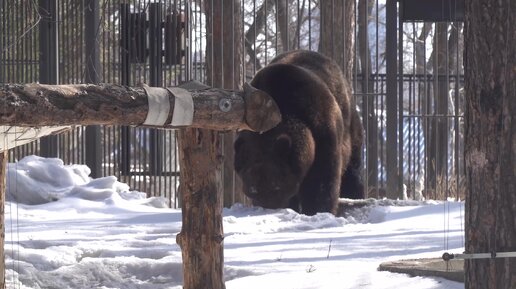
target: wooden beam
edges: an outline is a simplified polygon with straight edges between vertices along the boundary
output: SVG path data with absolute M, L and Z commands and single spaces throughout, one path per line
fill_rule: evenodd
M 182 200 L 182 231 L 177 235 L 176 240 L 182 251 L 183 269 L 183 289 L 199 289 L 203 288 L 224 289 L 223 266 L 223 241 L 224 237 L 222 223 L 222 161 L 219 148 L 221 139 L 218 132 L 210 130 L 188 128 L 179 130 L 180 164 L 181 168 L 180 173 L 181 184 L 180 189 Z
M 242 129 L 262 132 L 270 129 L 277 125 L 281 119 L 278 107 L 269 95 L 246 84 L 243 91 L 236 91 L 211 88 L 189 89 L 193 86 L 184 86 L 183 91 L 190 95 L 193 103 L 193 112 L 185 112 L 193 115 L 191 123 L 186 125 L 173 125 L 174 108 L 179 97 L 174 94 L 177 89 L 133 87 L 110 84 L 47 85 L 32 83 L 30 84 L 8 84 L 0 85 L 0 125 L 23 126 L 29 127 L 79 125 L 119 125 L 150 126 L 166 128 L 177 128 L 184 127 L 201 128 L 213 130 L 233 130 Z M 163 124 L 151 124 L 145 123 L 149 113 L 149 91 L 157 91 L 169 96 L 166 105 L 153 105 L 161 110 L 150 113 L 166 113 Z

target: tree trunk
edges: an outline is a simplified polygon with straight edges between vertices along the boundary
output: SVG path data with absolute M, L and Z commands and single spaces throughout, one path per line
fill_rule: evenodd
M 362 106 L 364 126 L 367 134 L 365 140 L 367 156 L 366 158 L 367 162 L 366 168 L 367 173 L 366 180 L 368 186 L 375 190 L 379 190 L 378 177 L 378 117 L 374 109 L 375 99 L 373 98 L 374 86 L 374 82 L 372 78 L 372 71 L 371 52 L 369 46 L 369 38 L 368 30 L 369 18 L 372 12 L 374 2 L 370 0 L 360 0 L 358 10 L 358 34 L 360 61 L 360 69 L 362 76 L 361 83 L 362 95 Z
M 449 70 L 448 63 L 448 23 L 437 23 L 434 37 L 433 50 L 431 57 L 434 77 L 433 86 L 433 102 L 434 114 L 438 116 L 431 119 L 430 136 L 427 142 L 429 162 L 428 163 L 428 185 L 427 189 L 435 192 L 434 198 L 443 198 L 446 194 L 442 191 L 446 189 L 444 185 L 447 172 L 448 140 L 448 118 L 445 116 L 448 111 L 448 92 L 449 84 L 446 75 Z
M 281 42 L 281 50 L 278 50 L 278 52 L 285 52 L 290 50 L 289 44 L 290 40 L 289 31 L 289 24 L 290 20 L 288 17 L 288 10 L 289 0 L 276 0 L 277 18 L 277 26 L 279 30 L 279 34 Z
M 118 85 L 107 84 L 93 85 L 89 84 L 73 85 L 56 85 L 27 84 L 23 85 L 0 85 L 0 125 L 23 126 L 108 125 L 132 125 L 141 126 L 145 124 L 149 108 L 149 102 L 145 88 L 134 88 Z M 278 109 L 273 100 L 266 94 L 247 85 L 244 91 L 236 91 L 210 88 L 185 90 L 191 94 L 194 108 L 191 127 L 218 130 L 248 129 L 261 131 L 274 127 L 281 119 Z M 177 98 L 165 89 L 158 88 L 166 93 L 170 107 L 169 111 L 163 110 L 167 115 L 164 123 L 146 125 L 167 128 L 176 128 L 184 125 L 170 125 L 174 115 L 174 106 Z M 162 112 L 161 105 L 158 112 Z
M 355 1 L 320 1 L 319 5 L 321 10 L 320 21 L 320 27 L 319 52 L 335 60 L 342 69 L 345 78 L 352 84 L 354 47 L 355 15 Z
M 418 100 L 421 104 L 421 114 L 429 115 L 431 103 L 430 102 L 431 99 L 429 91 L 430 86 L 425 76 L 429 73 L 429 68 L 426 61 L 426 40 L 432 30 L 432 23 L 425 22 L 414 46 L 416 66 L 416 74 L 421 76 L 418 87 Z M 430 135 L 430 123 L 433 121 L 427 117 L 421 117 L 423 130 L 422 130 L 425 142 L 426 155 L 429 155 Z M 423 176 L 419 176 L 423 179 L 423 187 L 420 188 L 422 194 L 426 194 L 427 190 L 430 190 L 427 174 L 429 171 L 428 166 L 430 165 L 428 161 L 427 164 L 422 170 Z M 429 198 L 432 196 L 428 195 L 425 197 Z
M 256 50 L 256 38 L 259 33 L 263 31 L 267 20 L 267 17 L 272 10 L 274 6 L 275 0 L 265 0 L 260 7 L 256 12 L 255 20 L 249 27 L 245 35 L 245 46 L 247 54 L 250 58 L 250 62 L 254 64 L 256 69 L 258 70 L 262 68 L 259 59 L 257 59 Z M 264 34 L 267 34 L 267 31 L 264 31 Z
M 432 30 L 432 24 L 428 22 L 424 22 L 423 25 L 421 32 L 418 37 L 415 43 L 415 47 L 414 48 L 415 52 L 416 70 L 416 74 L 423 74 L 428 71 L 428 70 L 427 66 L 425 71 L 426 55 L 426 40 Z
M 207 26 L 207 31 L 213 30 L 211 34 L 214 37 L 208 37 L 207 42 L 208 84 L 213 87 L 237 90 L 241 88 L 243 76 L 242 38 L 241 5 L 240 0 L 218 0 L 209 2 L 206 7 L 213 11 L 208 17 L 207 22 L 212 23 Z M 235 131 L 230 131 L 222 134 L 222 156 L 224 157 L 223 174 L 223 178 L 224 206 L 229 207 L 234 203 L 235 192 L 243 195 L 243 191 L 239 187 L 239 183 L 233 168 L 234 156 L 233 144 L 235 136 Z
M 0 152 L 0 288 L 5 288 L 5 255 L 4 251 L 5 237 L 5 212 L 4 207 L 5 201 L 6 185 L 7 169 L 8 155 L 7 150 Z
M 485 253 L 511 251 L 516 251 L 516 91 L 516 30 L 513 25 L 516 21 L 516 7 L 513 0 L 466 0 L 465 23 L 465 50 L 464 54 L 466 90 L 465 135 L 465 159 L 467 196 L 466 213 L 466 241 L 465 248 L 467 253 Z M 516 258 L 480 259 L 468 260 L 465 264 L 465 288 L 470 289 L 503 289 L 516 288 Z

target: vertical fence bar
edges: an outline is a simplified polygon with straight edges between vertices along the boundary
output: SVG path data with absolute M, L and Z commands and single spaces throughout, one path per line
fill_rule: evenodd
M 387 122 L 386 137 L 386 149 L 387 155 L 386 157 L 387 167 L 386 171 L 387 175 L 387 197 L 394 199 L 399 198 L 398 186 L 398 176 L 397 133 L 397 124 L 398 120 L 397 113 L 398 106 L 397 99 L 397 28 L 397 6 L 396 0 L 387 0 L 386 5 L 386 70 L 387 74 L 386 113 Z
M 398 184 L 397 190 L 398 196 L 404 197 L 403 190 L 404 176 L 404 159 L 403 146 L 404 138 L 403 140 L 404 132 L 404 107 L 403 103 L 404 93 L 404 70 L 403 65 L 404 61 L 403 56 L 403 22 L 402 17 L 398 16 L 398 59 L 398 72 L 397 70 L 398 78 L 398 121 L 397 119 L 398 127 L 398 173 L 397 177 L 398 179 L 397 186 Z M 399 11 L 401 11 L 402 2 L 398 2 L 400 3 Z
M 123 85 L 130 85 L 130 57 L 129 48 L 131 44 L 130 37 L 130 5 L 126 3 L 120 3 L 120 17 L 121 21 L 120 26 L 120 38 L 121 42 L 120 49 L 120 83 Z M 121 126 L 119 136 L 120 134 L 120 155 L 119 160 L 121 173 L 126 176 L 130 175 L 130 129 L 126 126 Z
M 149 6 L 149 67 L 150 71 L 149 78 L 149 84 L 152 86 L 162 86 L 162 60 L 161 62 L 162 47 L 161 17 L 162 14 L 161 3 L 150 3 Z
M 100 27 L 99 0 L 87 0 L 85 4 L 84 15 L 84 34 L 85 42 L 86 64 L 85 79 L 83 80 L 87 83 L 100 83 L 100 73 L 101 69 L 100 64 L 99 35 Z M 87 126 L 85 132 L 85 137 L 86 145 L 85 150 L 86 164 L 91 170 L 91 177 L 96 178 L 102 176 L 102 158 L 101 135 L 100 126 Z
M 8 151 L 2 151 L 0 154 L 0 288 L 6 288 L 5 284 L 6 278 L 5 254 L 4 248 L 5 242 L 5 200 L 7 188 L 7 180 L 8 174 L 7 170 L 8 158 Z
M 40 31 L 40 54 L 39 58 L 40 64 L 39 71 L 40 69 L 39 77 L 40 83 L 47 84 L 58 84 L 59 71 L 58 64 L 59 59 L 58 46 L 58 4 L 59 0 L 39 0 L 39 12 L 42 18 L 39 25 Z M 57 136 L 48 136 L 41 139 L 40 144 L 40 154 L 44 157 L 57 157 L 58 140 Z
M 459 48 L 460 40 L 460 22 L 453 22 L 456 28 L 454 32 L 456 35 L 456 52 L 455 69 L 454 97 L 454 111 L 455 117 L 453 118 L 454 122 L 454 156 L 455 170 L 454 168 L 455 181 L 456 197 L 459 201 L 461 197 L 460 191 L 461 189 L 460 185 L 461 181 L 459 150 L 460 152 L 460 127 L 459 123 L 461 118 L 459 109 L 460 103 L 459 97 L 460 95 L 459 91 L 460 75 L 460 67 L 459 65 L 460 61 L 459 54 L 460 46 Z
M 13 33 L 13 30 L 16 31 L 14 27 L 12 19 L 11 21 L 7 21 L 7 25 L 6 25 L 8 33 L 6 34 L 8 35 L 7 42 L 9 45 L 11 49 L 7 49 L 6 54 L 7 59 L 10 61 L 15 59 L 14 54 L 14 49 L 11 48 L 14 43 L 15 37 L 15 33 Z M 9 63 L 7 69 L 6 67 L 7 82 L 11 82 L 15 81 L 16 67 L 13 60 L 13 62 Z M 14 11 L 14 4 L 11 2 L 10 6 L 6 3 L 8 13 L 12 13 L 9 15 L 15 15 L 13 9 Z
M 8 32 L 6 28 L 6 17 L 4 16 L 6 13 L 5 4 L 3 0 L 0 0 L 0 15 L 3 15 L 0 19 L 0 28 L 1 26 L 0 33 L 0 83 L 2 83 L 6 82 L 4 76 L 6 64 L 6 60 L 4 55 L 7 45 L 8 42 L 6 38 L 7 38 L 7 34 Z
M 149 80 L 150 86 L 159 87 L 163 85 L 162 48 L 163 50 L 162 39 L 162 4 L 160 0 L 158 3 L 149 3 L 149 70 L 150 68 Z M 149 146 L 144 148 L 144 149 L 149 151 L 149 171 L 150 187 L 143 190 L 149 189 L 158 194 L 162 194 L 160 185 L 163 163 L 162 152 L 163 132 L 157 129 L 145 129 L 140 131 L 145 134 L 148 131 L 149 139 Z M 141 179 L 146 183 L 145 177 L 142 175 Z M 147 191 L 147 195 L 149 195 L 150 191 Z M 143 173 L 144 169 L 139 172 Z
M 149 65 L 150 72 L 149 77 L 149 85 L 158 87 L 163 85 L 162 77 L 162 56 L 161 58 L 162 50 L 162 41 L 161 22 L 162 8 L 161 10 L 162 3 L 150 3 L 149 6 Z M 158 170 L 159 166 L 153 165 L 151 170 L 153 171 Z M 158 162 L 154 155 L 151 159 L 151 162 Z M 151 128 L 151 135 L 153 135 L 156 130 Z M 157 140 L 153 137 L 151 137 L 151 142 L 155 142 Z M 152 149 L 155 145 L 151 145 Z M 151 152 L 153 151 L 151 148 Z

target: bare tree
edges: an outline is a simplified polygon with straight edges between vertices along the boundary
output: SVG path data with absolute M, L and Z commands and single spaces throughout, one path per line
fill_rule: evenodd
M 8 152 L 9 151 L 5 150 L 0 153 L 0 259 L 0 288 L 5 288 L 5 254 L 4 249 L 5 237 L 5 198 L 6 184 L 7 170 L 8 156 Z
M 449 84 L 446 76 L 449 70 L 448 61 L 448 23 L 437 23 L 433 40 L 433 50 L 430 58 L 429 63 L 433 69 L 433 80 L 432 84 L 433 90 L 433 95 L 427 95 L 427 109 L 433 108 L 434 117 L 430 120 L 429 132 L 425 137 L 428 160 L 426 169 L 427 175 L 425 188 L 435 193 L 438 188 L 437 184 L 442 181 L 442 178 L 447 175 L 448 137 L 448 119 L 446 115 L 448 111 L 448 92 Z
M 433 80 L 429 82 L 426 78 L 419 84 L 419 92 L 422 96 L 422 106 L 423 114 L 435 116 L 430 118 L 424 117 L 423 122 L 426 154 L 428 158 L 425 169 L 426 174 L 425 187 L 427 193 L 431 193 L 436 197 L 443 197 L 447 194 L 446 178 L 449 168 L 448 154 L 449 144 L 455 142 L 454 133 L 458 133 L 453 130 L 450 116 L 454 113 L 454 103 L 450 94 L 452 90 L 451 84 L 460 79 L 450 79 L 450 75 L 456 75 L 460 72 L 458 50 L 460 25 L 451 25 L 447 23 L 436 23 L 433 38 L 433 49 L 428 61 L 425 60 L 424 42 L 432 30 L 430 23 L 425 23 L 415 43 L 416 73 L 422 77 L 428 73 L 433 73 Z M 459 97 L 457 92 L 454 97 Z
M 355 1 L 320 1 L 320 28 L 319 51 L 320 52 L 335 60 L 340 66 L 346 79 L 351 82 L 353 70 L 354 41 L 355 13 Z
M 513 25 L 516 21 L 516 6 L 513 0 L 465 0 L 465 49 L 464 53 L 466 110 L 465 115 L 465 154 L 467 199 L 466 208 L 466 241 L 465 248 L 467 253 L 490 253 L 516 251 L 516 99 L 516 30 Z M 465 263 L 465 289 L 503 289 L 516 288 L 516 258 L 472 259 Z
M 256 69 L 260 69 L 262 67 L 259 60 L 257 59 L 256 46 L 256 38 L 259 33 L 267 33 L 264 30 L 265 22 L 266 24 L 268 14 L 271 12 L 274 5 L 275 0 L 265 0 L 260 7 L 256 12 L 255 18 L 253 23 L 249 27 L 245 35 L 245 43 L 246 53 L 250 56 L 252 64 L 254 63 Z
M 374 189 L 378 190 L 378 117 L 374 108 L 375 100 L 372 98 L 374 90 L 374 80 L 372 77 L 372 70 L 371 51 L 369 45 L 369 36 L 368 29 L 369 21 L 374 5 L 374 1 L 368 0 L 360 0 L 358 4 L 358 38 L 359 54 L 361 77 L 363 124 L 366 129 L 367 135 L 365 139 L 367 156 L 367 184 Z

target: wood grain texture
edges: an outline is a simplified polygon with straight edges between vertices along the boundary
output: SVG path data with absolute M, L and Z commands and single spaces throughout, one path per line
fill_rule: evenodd
M 4 250 L 5 238 L 5 208 L 6 184 L 7 168 L 8 156 L 7 151 L 2 151 L 0 154 L 0 288 L 5 288 L 5 254 Z
M 145 89 L 138 87 L 130 87 L 110 84 L 48 85 L 33 83 L 29 84 L 10 84 L 0 85 L 0 125 L 39 127 L 39 126 L 92 125 L 122 125 L 143 126 L 148 112 L 148 101 Z M 248 96 L 245 91 L 237 91 L 209 88 L 195 90 L 187 90 L 191 93 L 194 104 L 194 115 L 191 127 L 215 130 L 230 130 L 243 129 L 259 131 L 265 131 L 277 125 L 281 118 L 279 111 L 275 105 L 266 105 L 274 101 L 267 95 L 262 92 L 250 91 Z M 174 103 L 174 98 L 171 94 L 171 107 L 167 123 L 171 122 Z M 168 125 L 164 125 L 163 128 L 178 128 Z
M 513 0 L 466 0 L 465 21 L 465 94 L 466 100 L 465 123 L 465 160 L 467 199 L 466 204 L 466 241 L 465 248 L 467 253 L 484 253 L 516 251 L 516 91 L 516 31 L 514 24 L 516 20 L 516 6 Z M 498 259 L 478 259 L 465 261 L 465 289 L 503 289 L 516 288 L 516 258 L 502 258 Z

